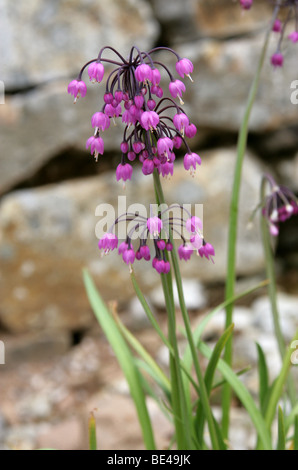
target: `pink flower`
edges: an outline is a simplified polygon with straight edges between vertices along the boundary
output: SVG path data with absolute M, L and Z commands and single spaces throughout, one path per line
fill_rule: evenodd
M 150 233 L 156 236 L 158 235 L 163 227 L 163 225 L 162 221 L 159 217 L 155 216 L 154 217 L 148 218 L 147 221 L 147 227 Z
M 202 257 L 206 256 L 205 257 L 209 260 L 210 258 L 212 262 L 214 262 L 212 256 L 215 256 L 215 254 L 214 248 L 210 243 L 206 243 L 204 241 L 202 246 L 198 251 L 199 255 Z
M 193 248 L 188 245 L 182 244 L 181 244 L 178 249 L 178 253 L 180 260 L 185 260 L 185 261 L 189 260 L 193 252 Z
M 175 114 L 173 118 L 173 122 L 177 130 L 183 135 L 184 135 L 184 131 L 187 126 L 189 126 L 189 120 L 186 114 L 185 114 L 181 112 L 176 114 Z
M 151 67 L 147 64 L 144 64 L 144 63 L 140 65 L 135 69 L 135 76 L 136 78 L 139 82 L 152 81 L 152 71 Z
M 88 68 L 88 73 L 90 80 L 90 81 L 99 83 L 102 81 L 104 74 L 104 68 L 103 64 L 97 61 L 91 63 Z
M 105 93 L 104 96 L 104 102 L 107 104 L 112 104 L 114 98 L 113 97 L 112 93 Z
M 123 99 L 124 95 L 122 90 L 117 90 L 115 93 L 114 98 L 115 96 L 115 100 L 117 103 L 118 105 Z
M 184 167 L 187 171 L 190 170 L 191 175 L 194 175 L 196 168 L 196 164 L 200 165 L 201 163 L 201 158 L 195 153 L 187 153 L 184 157 Z
M 191 245 L 197 250 L 201 248 L 203 243 L 203 239 L 201 235 L 197 233 L 191 237 L 190 240 Z
M 294 43 L 298 42 L 298 31 L 296 31 L 292 32 L 289 36 L 288 34 L 288 39 L 289 39 Z
M 183 141 L 181 137 L 177 135 L 171 140 L 173 140 L 173 144 L 175 149 L 179 149 L 181 146 Z
M 129 247 L 129 248 L 123 251 L 122 256 L 123 259 L 126 264 L 133 264 L 135 260 L 135 253 L 132 247 Z
M 148 159 L 147 157 L 147 159 L 143 161 L 142 169 L 142 173 L 145 175 L 149 175 L 153 173 L 154 169 L 154 163 L 152 159 Z
M 104 142 L 102 138 L 100 137 L 98 137 L 92 136 L 88 138 L 86 142 L 86 149 L 88 149 L 90 145 L 91 147 L 91 156 L 93 153 L 96 160 L 96 162 L 98 158 L 98 154 L 99 154 L 103 155 L 104 151 Z
M 81 80 L 73 80 L 69 83 L 68 88 L 68 93 L 75 97 L 74 102 L 75 103 L 80 96 L 83 97 L 87 96 L 86 95 L 87 89 L 85 82 Z
M 151 111 L 155 108 L 156 104 L 155 100 L 151 99 L 150 98 L 147 102 L 147 106 L 150 111 Z
M 119 254 L 123 254 L 128 248 L 128 244 L 127 242 L 123 242 L 119 245 L 118 252 Z
M 186 220 L 186 228 L 190 233 L 194 233 L 203 230 L 203 226 L 202 222 L 200 218 L 196 216 L 193 216 Z
M 142 95 L 139 94 L 134 97 L 134 102 L 137 108 L 141 109 L 144 103 L 144 99 L 143 95 Z
M 240 4 L 243 9 L 248 10 L 250 9 L 253 3 L 253 0 L 240 0 Z
M 172 140 L 168 137 L 161 137 L 163 138 L 159 138 L 157 142 L 157 150 L 159 155 L 161 156 L 163 155 L 168 156 L 170 152 L 173 148 L 173 144 Z
M 273 25 L 272 30 L 274 32 L 279 32 L 277 33 L 281 32 L 282 26 L 282 24 L 280 20 L 278 19 L 276 19 Z
M 193 138 L 196 134 L 197 133 L 197 129 L 195 125 L 193 123 L 189 124 L 189 125 L 185 127 L 185 136 L 189 138 Z
M 189 74 L 193 72 L 193 66 L 192 62 L 188 59 L 187 58 L 183 58 L 176 62 L 176 70 L 179 75 L 183 78 L 184 76 L 185 75 L 189 77 L 192 80 Z
M 145 147 L 144 143 L 140 141 L 137 141 L 132 144 L 133 149 L 136 154 L 140 153 L 141 151 L 145 149 Z
M 111 104 L 107 104 L 105 107 L 105 112 L 107 115 L 107 116 L 115 118 L 115 117 L 119 117 L 119 116 L 121 113 L 121 105 L 119 104 L 115 107 Z
M 106 253 L 115 249 L 116 248 L 117 248 L 118 243 L 118 239 L 116 235 L 111 233 L 107 233 L 99 240 L 98 245 L 99 249 L 104 249 L 104 250 Z
M 142 245 L 141 247 L 140 245 L 139 251 L 141 258 L 146 259 L 144 260 L 149 261 L 151 257 L 150 252 L 150 250 L 148 246 L 146 245 Z
M 135 116 L 134 117 L 130 111 L 126 110 L 122 115 L 122 122 L 128 125 L 128 126 L 133 125 L 135 125 L 137 121 L 137 118 Z
M 164 163 L 159 165 L 158 169 L 159 173 L 161 173 L 163 177 L 165 177 L 169 175 L 173 176 L 174 166 L 175 165 L 171 162 L 168 161 Z
M 161 239 L 157 241 L 157 245 L 160 250 L 164 250 L 166 246 L 166 242 L 163 240 Z
M 185 92 L 186 88 L 184 84 L 184 83 L 179 80 L 174 80 L 176 81 L 171 81 L 169 85 L 169 90 L 172 97 L 175 98 L 178 96 L 181 105 L 185 104 L 184 103 L 182 100 L 182 93 Z
M 152 265 L 156 271 L 160 274 L 164 273 L 165 274 L 169 272 L 170 270 L 170 263 L 156 257 L 153 260 Z
M 116 177 L 117 181 L 121 180 L 121 178 L 124 182 L 129 179 L 130 181 L 132 174 L 133 170 L 132 166 L 128 163 L 124 164 L 121 163 L 117 166 L 116 171 Z
M 92 116 L 91 121 L 92 127 L 97 128 L 99 129 L 97 130 L 103 131 L 106 129 L 108 129 L 110 125 L 110 120 L 109 118 L 105 113 L 101 112 L 97 112 Z
M 120 145 L 120 149 L 122 153 L 126 154 L 128 151 L 129 147 L 127 142 L 125 141 L 123 141 Z
M 159 122 L 159 116 L 156 112 L 152 111 L 146 111 L 142 114 L 141 119 L 141 123 L 142 127 L 146 130 L 155 130 Z
M 159 85 L 161 78 L 161 76 L 159 70 L 156 68 L 152 69 L 151 68 L 152 74 L 152 78 L 151 80 L 153 85 Z
M 162 98 L 163 94 L 163 90 L 160 86 L 154 85 L 151 88 L 151 93 L 155 95 L 159 98 Z
M 135 152 L 131 151 L 129 151 L 127 155 L 128 160 L 133 161 L 136 159 L 136 155 Z
M 282 67 L 284 58 L 283 59 L 283 55 L 279 52 L 273 54 L 271 58 L 271 64 L 275 67 Z

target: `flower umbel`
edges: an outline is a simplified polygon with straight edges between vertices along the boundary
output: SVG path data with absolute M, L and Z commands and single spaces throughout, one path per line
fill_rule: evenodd
M 106 254 L 117 248 L 119 241 L 117 237 L 113 232 L 118 223 L 129 223 L 129 231 L 124 242 L 119 244 L 118 252 L 122 257 L 125 263 L 131 266 L 136 260 L 143 260 L 148 261 L 152 258 L 148 244 L 151 239 L 154 249 L 154 256 L 152 260 L 152 266 L 159 274 L 168 273 L 170 269 L 170 264 L 168 260 L 168 253 L 173 250 L 170 233 L 174 234 L 176 238 L 180 238 L 182 242 L 178 249 L 178 253 L 180 260 L 189 260 L 195 251 L 199 257 L 205 257 L 213 262 L 214 250 L 213 246 L 205 241 L 202 232 L 202 222 L 200 218 L 191 215 L 184 207 L 177 204 L 174 204 L 161 211 L 158 215 L 147 218 L 143 216 L 127 212 L 118 217 L 108 232 L 103 235 L 98 244 L 99 248 Z M 138 247 L 134 248 L 133 240 L 138 238 Z M 172 215 L 173 208 L 178 210 L 179 214 Z
M 279 234 L 279 223 L 285 221 L 292 216 L 298 214 L 298 206 L 297 199 L 293 193 L 287 187 L 283 186 L 278 186 L 274 179 L 273 179 L 271 175 L 267 175 L 263 178 L 265 178 L 269 184 L 270 189 L 270 193 L 262 204 L 262 212 L 263 216 L 267 219 L 269 228 L 271 235 L 276 236 Z
M 176 58 L 176 71 L 180 77 L 190 76 L 193 71 L 193 64 L 189 59 L 180 57 L 175 51 L 169 48 L 157 47 L 147 52 L 140 51 L 137 47 L 133 47 L 127 60 L 112 47 L 107 46 L 101 49 L 97 58 L 90 61 L 83 66 L 77 79 L 72 81 L 68 87 L 68 92 L 73 95 L 76 101 L 79 96 L 85 97 L 87 90 L 86 83 L 81 79 L 86 67 L 91 83 L 99 83 L 103 81 L 105 70 L 103 63 L 107 62 L 110 66 L 114 67 L 107 77 L 102 108 L 94 113 L 91 120 L 91 124 L 94 129 L 94 136 L 87 139 L 87 147 L 91 146 L 91 152 L 97 161 L 98 154 L 103 154 L 104 144 L 100 134 L 109 128 L 111 118 L 116 125 L 116 119 L 120 117 L 125 126 L 121 147 L 121 161 L 116 170 L 116 179 L 125 181 L 131 179 L 133 167 L 126 161 L 139 160 L 142 165 L 142 170 L 145 175 L 152 174 L 155 169 L 164 177 L 168 177 L 173 174 L 175 156 L 174 151 L 184 143 L 188 156 L 185 168 L 193 174 L 196 164 L 200 164 L 200 158 L 192 153 L 184 137 L 191 138 L 198 132 L 195 125 L 191 123 L 181 107 L 175 102 L 176 97 L 183 105 L 182 96 L 186 89 L 185 84 L 180 80 L 175 78 L 165 64 L 154 61 L 154 55 L 161 50 L 166 50 Z M 169 90 L 171 97 L 163 97 L 164 91 L 160 85 L 161 75 L 157 67 L 161 67 L 167 74 L 169 78 Z M 106 50 L 112 51 L 116 56 L 115 60 L 107 59 L 103 56 Z

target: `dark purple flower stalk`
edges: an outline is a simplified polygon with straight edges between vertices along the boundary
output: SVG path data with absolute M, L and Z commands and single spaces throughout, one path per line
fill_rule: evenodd
M 68 92 L 74 96 L 75 102 L 80 96 L 85 97 L 87 90 L 86 85 L 82 79 L 83 72 L 87 69 L 90 80 L 94 83 L 100 83 L 104 77 L 104 62 L 111 64 L 115 67 L 107 77 L 102 109 L 93 114 L 91 122 L 95 134 L 87 140 L 87 148 L 91 146 L 91 152 L 97 160 L 99 154 L 103 154 L 104 148 L 104 143 L 100 134 L 110 127 L 110 121 L 120 118 L 125 125 L 121 147 L 121 161 L 117 168 L 116 173 L 117 180 L 127 180 L 132 178 L 132 166 L 128 163 L 138 159 L 142 165 L 142 170 L 145 175 L 152 174 L 155 169 L 164 177 L 172 175 L 174 166 L 175 156 L 174 151 L 184 143 L 187 151 L 184 160 L 185 169 L 193 174 L 197 165 L 201 164 L 201 158 L 191 151 L 185 139 L 194 137 L 197 131 L 196 126 L 191 123 L 181 107 L 173 100 L 177 98 L 183 105 L 182 96 L 186 89 L 185 84 L 180 80 L 175 78 L 165 64 L 154 60 L 154 55 L 160 50 L 165 50 L 173 54 L 176 58 L 176 71 L 181 78 L 187 76 L 191 79 L 190 74 L 193 70 L 193 64 L 189 59 L 181 58 L 173 49 L 158 47 L 148 52 L 142 52 L 137 48 L 133 46 L 127 61 L 113 47 L 103 47 L 99 53 L 98 57 L 84 65 L 77 78 L 68 85 Z M 164 91 L 160 85 L 161 75 L 158 67 L 162 68 L 167 74 L 169 78 L 169 92 L 171 97 L 163 97 Z M 116 56 L 115 60 L 103 58 L 103 54 L 106 49 L 112 50 Z
M 285 186 L 278 186 L 274 179 L 273 179 L 271 175 L 267 175 L 263 178 L 265 178 L 269 184 L 270 189 L 270 193 L 266 198 L 262 205 L 262 212 L 263 216 L 267 219 L 269 228 L 271 235 L 276 236 L 279 234 L 279 226 L 280 222 L 283 222 L 292 216 L 298 214 L 298 206 L 297 199 L 293 193 Z
M 182 242 L 178 249 L 179 258 L 186 261 L 190 259 L 194 251 L 201 257 L 213 260 L 212 256 L 215 255 L 213 246 L 205 241 L 202 232 L 202 222 L 197 216 L 191 216 L 189 212 L 182 206 L 172 205 L 157 215 L 148 218 L 141 216 L 126 212 L 118 217 L 110 229 L 99 241 L 98 246 L 106 254 L 118 247 L 119 240 L 115 234 L 113 233 L 117 224 L 122 223 L 133 222 L 133 226 L 127 235 L 125 241 L 119 244 L 118 252 L 122 257 L 125 263 L 129 265 L 133 264 L 135 260 L 142 260 L 149 261 L 151 257 L 150 249 L 147 243 L 150 237 L 153 241 L 154 249 L 155 253 L 152 262 L 152 266 L 159 273 L 168 273 L 170 269 L 170 264 L 167 260 L 167 252 L 171 252 L 173 248 L 170 238 L 169 230 L 173 231 L 174 234 L 179 236 Z M 181 217 L 170 217 L 170 211 L 175 207 L 181 209 L 182 213 Z M 184 227 L 189 234 L 189 242 L 185 237 L 181 232 Z M 138 246 L 135 250 L 132 240 L 138 235 Z

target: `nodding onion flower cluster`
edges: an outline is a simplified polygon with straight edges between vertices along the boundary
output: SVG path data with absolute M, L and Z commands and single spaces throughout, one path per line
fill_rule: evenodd
M 178 249 L 178 253 L 180 260 L 189 260 L 194 251 L 200 256 L 212 261 L 215 254 L 213 246 L 205 241 L 202 232 L 202 222 L 200 218 L 193 216 L 181 206 L 175 205 L 187 213 L 187 218 L 170 216 L 170 212 L 174 207 L 174 204 L 158 214 L 158 216 L 146 217 L 127 212 L 119 216 L 115 221 L 109 231 L 105 233 L 98 243 L 99 249 L 103 250 L 103 254 L 107 254 L 118 247 L 118 253 L 122 255 L 123 261 L 131 267 L 135 260 L 141 260 L 150 261 L 151 257 L 150 249 L 147 243 L 150 237 L 153 241 L 155 254 L 152 260 L 152 267 L 160 274 L 170 272 L 170 264 L 167 258 L 167 253 L 172 251 L 173 247 L 170 235 L 170 231 L 181 238 L 182 242 Z M 125 240 L 120 243 L 114 232 L 115 226 L 119 223 L 133 221 L 132 228 L 130 228 Z M 132 241 L 136 237 L 140 239 L 138 248 L 135 250 Z M 189 235 L 189 241 L 181 234 L 184 228 Z
M 284 39 L 287 26 L 290 21 L 294 19 L 295 23 L 295 30 L 290 33 L 287 37 L 294 43 L 298 42 L 298 0 L 276 0 L 272 3 L 274 3 L 277 9 L 277 14 L 284 9 L 288 7 L 288 11 L 282 20 L 278 18 L 275 20 L 272 28 L 273 32 L 279 34 L 279 38 L 276 51 L 271 57 L 271 64 L 275 67 L 282 67 L 284 62 L 284 57 L 281 51 L 282 43 Z M 249 10 L 252 6 L 254 0 L 240 0 L 241 7 L 245 10 Z
M 190 122 L 188 117 L 180 106 L 174 101 L 176 97 L 183 106 L 182 95 L 186 89 L 185 84 L 180 79 L 175 79 L 166 65 L 153 59 L 154 53 L 160 50 L 166 50 L 172 53 L 176 58 L 176 71 L 180 77 L 188 76 L 192 81 L 190 74 L 193 70 L 193 64 L 189 59 L 180 57 L 174 50 L 166 47 L 157 47 L 147 52 L 142 52 L 135 46 L 131 49 L 129 57 L 126 61 L 120 53 L 110 46 L 101 49 L 97 58 L 90 61 L 83 66 L 77 78 L 68 84 L 68 93 L 74 96 L 74 101 L 86 95 L 87 87 L 81 76 L 86 68 L 91 82 L 95 83 L 103 80 L 105 71 L 103 63 L 113 64 L 114 68 L 107 77 L 102 109 L 92 116 L 91 123 L 95 130 L 93 135 L 86 141 L 86 148 L 90 148 L 96 160 L 104 153 L 104 143 L 101 133 L 109 128 L 111 119 L 115 122 L 115 118 L 120 118 L 125 125 L 122 142 L 120 146 L 121 154 L 121 160 L 116 170 L 116 179 L 125 181 L 131 179 L 133 169 L 130 163 L 138 158 L 142 165 L 142 172 L 146 175 L 152 174 L 155 168 L 164 177 L 173 175 L 173 165 L 175 158 L 174 150 L 179 149 L 184 142 L 187 152 L 184 158 L 184 167 L 193 175 L 197 165 L 201 164 L 200 156 L 191 151 L 185 139 L 194 137 L 197 131 L 196 126 Z M 158 67 L 162 68 L 169 76 L 169 92 L 171 97 L 163 97 L 164 91 L 160 85 L 161 75 Z M 102 55 L 107 48 L 117 55 L 117 60 L 106 59 Z
M 270 194 L 266 198 L 263 204 L 262 212 L 263 216 L 267 219 L 269 228 L 271 235 L 276 236 L 279 234 L 279 223 L 287 220 L 293 215 L 298 215 L 298 204 L 297 199 L 293 193 L 285 186 L 278 186 L 274 179 L 273 179 L 271 175 L 267 175 L 263 178 L 265 178 L 269 184 L 270 188 Z

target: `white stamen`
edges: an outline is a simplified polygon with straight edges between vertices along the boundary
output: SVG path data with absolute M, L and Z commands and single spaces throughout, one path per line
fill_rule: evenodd
M 272 213 L 270 218 L 273 222 L 278 221 L 278 212 L 275 208 Z
M 292 213 L 294 209 L 293 208 L 290 204 L 287 204 L 286 206 L 286 210 L 288 213 Z

